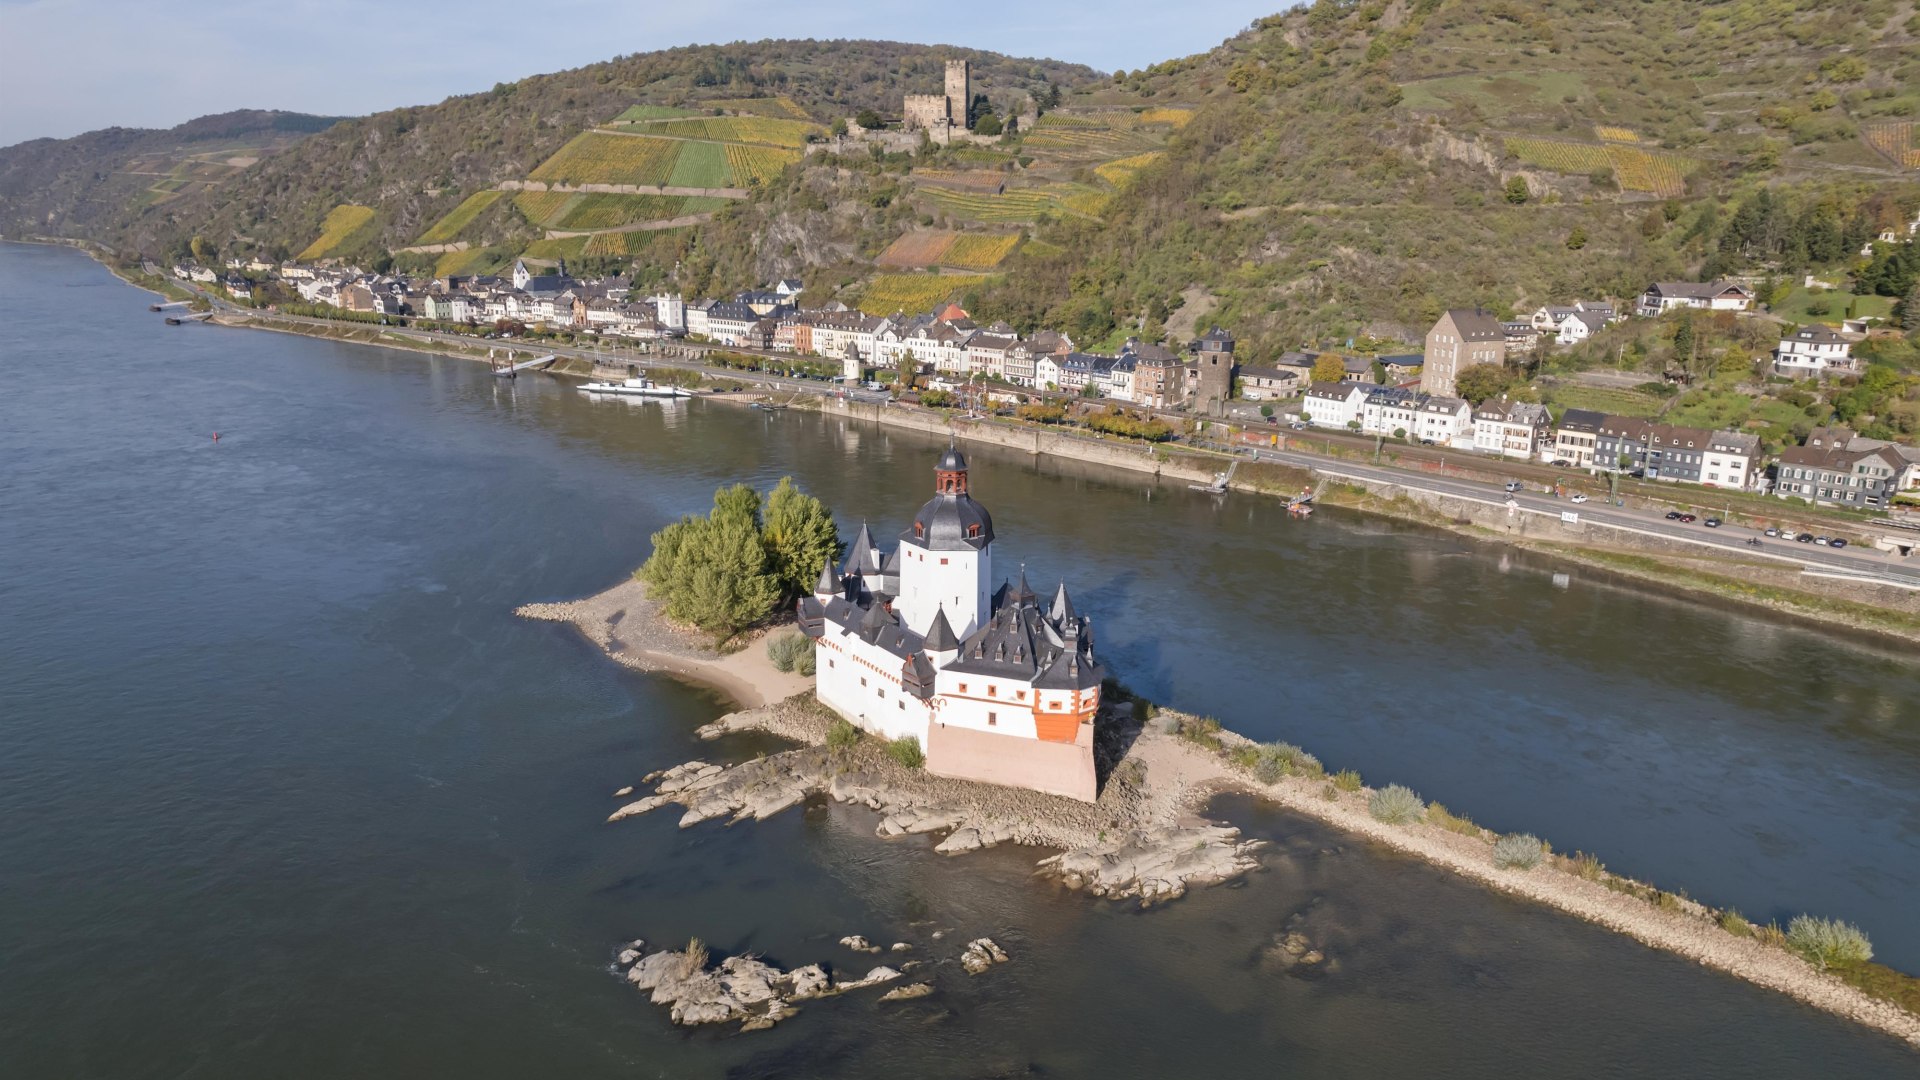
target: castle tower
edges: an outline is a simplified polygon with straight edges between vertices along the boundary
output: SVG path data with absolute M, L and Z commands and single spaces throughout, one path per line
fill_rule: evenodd
M 944 87 L 948 120 L 956 126 L 971 129 L 970 111 L 972 98 L 969 60 L 960 59 L 946 61 Z
M 895 610 L 910 629 L 925 636 L 933 629 L 937 615 L 949 624 L 949 632 L 963 641 L 983 624 L 990 606 L 992 522 L 987 510 L 970 497 L 966 459 L 951 445 L 935 465 L 935 495 L 919 509 L 911 526 L 901 536 L 898 595 Z

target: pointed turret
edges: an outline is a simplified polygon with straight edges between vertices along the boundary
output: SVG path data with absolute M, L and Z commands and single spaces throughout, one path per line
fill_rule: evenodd
M 937 609 L 934 621 L 925 638 L 925 648 L 929 653 L 946 654 L 956 653 L 959 648 L 959 642 L 942 607 Z
M 1037 596 L 1028 583 L 1023 564 L 1018 581 L 1009 597 L 1015 606 L 1022 605 L 1035 600 Z
M 1053 621 L 1064 630 L 1077 619 L 1077 614 L 1069 597 L 1063 580 L 1059 585 L 1050 614 Z
M 862 574 L 869 573 L 876 569 L 872 535 L 867 525 L 863 522 L 848 555 L 842 572 L 846 574 Z
M 830 559 L 823 561 L 823 568 L 815 588 L 814 593 L 823 603 L 840 592 L 840 579 L 833 571 Z

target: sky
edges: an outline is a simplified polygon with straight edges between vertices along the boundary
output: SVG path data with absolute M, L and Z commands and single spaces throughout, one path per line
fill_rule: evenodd
M 770 38 L 865 38 L 966 46 L 1020 56 L 1044 56 L 1105 70 L 1130 69 L 1208 49 L 1265 15 L 1291 5 L 1287 0 L 970 0 L 942 19 L 926 0 L 799 0 L 774 4 L 719 0 L 630 4 L 560 0 L 537 3 L 471 0 L 449 6 L 338 0 L 207 0 L 174 6 L 142 0 L 0 0 L 0 146 L 43 136 L 64 137 L 107 126 L 168 127 L 194 117 L 241 108 L 270 108 L 333 115 L 357 115 L 405 105 L 428 104 L 524 77 L 672 46 Z

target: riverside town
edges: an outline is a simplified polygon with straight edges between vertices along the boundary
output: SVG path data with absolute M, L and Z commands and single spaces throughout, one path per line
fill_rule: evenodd
M 435 58 L 340 6 L 266 5 L 213 22 L 134 4 L 101 21 L 56 3 L 0 5 L 0 206 L 0 507 L 0 739 L 3 868 L 0 1068 L 6 1077 L 367 1076 L 1163 1080 L 1507 1077 L 1874 1080 L 1920 1073 L 1920 7 L 1910 0 L 1306 0 L 1283 5 L 991 1 L 929 20 L 872 0 L 756 9 L 745 21 L 672 4 L 557 35 L 496 0 L 434 17 Z

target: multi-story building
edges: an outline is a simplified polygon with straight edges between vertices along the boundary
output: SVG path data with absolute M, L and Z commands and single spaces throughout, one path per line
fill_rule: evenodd
M 1470 449 L 1473 444 L 1473 409 L 1463 397 L 1431 396 L 1421 401 L 1418 409 L 1415 432 L 1418 439 L 1424 443 L 1455 448 Z
M 1423 392 L 1437 396 L 1454 396 L 1457 392 L 1457 376 L 1466 368 L 1482 364 L 1502 364 L 1505 357 L 1505 333 L 1500 322 L 1490 313 L 1477 309 L 1454 309 L 1444 312 L 1427 334 L 1420 387 Z
M 1788 448 L 1781 453 L 1776 464 L 1775 493 L 1782 497 L 1797 497 L 1810 502 L 1876 509 L 1886 508 L 1912 464 L 1890 446 L 1858 450 L 1802 446 Z
M 1552 440 L 1541 453 L 1542 458 L 1550 462 L 1566 462 L 1573 467 L 1586 469 L 1592 467 L 1599 428 L 1607 418 L 1604 414 L 1592 410 L 1568 409 L 1562 415 Z
M 1503 399 L 1487 401 L 1473 411 L 1473 448 L 1478 451 L 1521 460 L 1531 460 L 1545 439 L 1550 428 L 1550 416 L 1545 406 L 1531 403 L 1513 402 Z
M 1366 400 L 1371 388 L 1362 384 L 1342 381 L 1338 383 L 1316 383 L 1309 387 L 1302 400 L 1302 415 L 1312 426 L 1338 429 L 1357 428 L 1361 423 Z
M 1831 327 L 1821 324 L 1810 324 L 1784 335 L 1774 353 L 1773 369 L 1776 374 L 1797 378 L 1822 375 L 1837 371 L 1846 372 L 1854 369 L 1850 341 Z
M 1396 438 L 1405 438 L 1417 430 L 1421 396 L 1414 390 L 1399 387 L 1379 386 L 1366 393 L 1361 410 L 1361 429 L 1363 433 L 1383 435 Z

